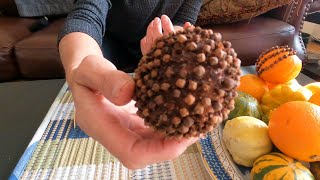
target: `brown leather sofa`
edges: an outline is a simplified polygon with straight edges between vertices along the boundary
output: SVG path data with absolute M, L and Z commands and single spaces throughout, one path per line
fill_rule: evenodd
M 36 79 L 63 78 L 64 74 L 56 45 L 56 41 L 58 33 L 64 22 L 64 18 L 55 18 L 51 20 L 49 25 L 41 29 L 35 27 L 39 24 L 40 18 L 23 18 L 19 17 L 13 0 L 0 0 L 0 37 L 0 82 L 6 81 L 26 79 Z M 306 16 L 308 12 L 320 10 L 319 1 L 307 0 L 300 0 L 297 2 L 271 11 L 258 17 L 254 18 L 249 21 L 246 21 L 230 24 L 207 26 L 203 28 L 212 28 L 214 31 L 221 32 L 224 38 L 231 41 L 239 57 L 242 61 L 242 65 L 253 65 L 260 53 L 264 50 L 277 45 L 288 45 L 297 50 L 299 56 L 302 60 L 306 59 L 306 54 L 301 35 L 301 29 Z

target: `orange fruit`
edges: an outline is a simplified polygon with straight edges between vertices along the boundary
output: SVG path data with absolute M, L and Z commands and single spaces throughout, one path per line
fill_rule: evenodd
M 313 103 L 320 106 L 320 91 L 317 92 L 311 96 L 311 97 L 308 102 Z
M 304 86 L 305 87 L 311 91 L 312 91 L 313 94 L 319 91 L 320 91 L 320 82 L 313 82 L 315 83 L 310 83 Z
M 302 161 L 311 162 L 320 161 L 320 107 L 314 104 L 308 102 L 300 101 L 292 101 L 281 105 L 275 110 L 271 114 L 269 121 L 269 134 L 272 141 L 277 148 L 285 154 L 291 157 Z
M 238 90 L 246 93 L 249 94 L 254 97 L 260 102 L 261 99 L 265 92 L 266 93 L 268 91 L 268 87 L 265 81 L 258 76 L 253 74 L 248 74 L 240 77 L 240 84 L 237 89 Z

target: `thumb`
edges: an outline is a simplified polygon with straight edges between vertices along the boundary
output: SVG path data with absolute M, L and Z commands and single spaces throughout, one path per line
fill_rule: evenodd
M 193 25 L 189 22 L 186 22 L 183 27 L 185 29 L 186 29 L 190 26 L 191 26 Z
M 132 98 L 134 91 L 135 84 L 133 78 L 127 74 L 121 71 L 117 70 L 115 66 L 111 62 L 100 56 L 95 56 L 91 55 L 86 57 L 75 70 L 73 77 L 75 82 L 92 90 L 97 91 L 106 97 L 110 101 L 116 105 L 123 105 L 128 103 Z

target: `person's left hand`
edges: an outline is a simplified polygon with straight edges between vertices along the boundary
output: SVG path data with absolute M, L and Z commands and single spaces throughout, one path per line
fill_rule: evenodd
M 95 56 L 88 56 L 82 62 L 74 71 L 69 79 L 73 79 L 73 83 L 70 83 L 76 109 L 76 114 L 75 119 L 80 128 L 88 135 L 100 143 L 127 168 L 132 169 L 142 168 L 151 164 L 174 159 L 181 155 L 186 149 L 189 146 L 196 142 L 199 138 L 195 137 L 178 139 L 175 138 L 169 139 L 163 134 L 157 133 L 150 127 L 145 126 L 143 120 L 136 113 L 137 109 L 134 106 L 135 101 L 130 101 L 135 83 L 127 77 L 125 73 L 117 70 L 111 63 L 101 57 Z
M 177 26 L 173 26 L 173 25 L 169 17 L 165 15 L 161 16 L 161 19 L 157 17 L 152 21 L 151 22 L 148 27 L 147 30 L 146 36 L 143 38 L 142 38 L 140 43 L 142 55 L 146 55 L 149 50 L 151 49 L 154 44 L 156 40 L 164 35 L 168 35 L 170 32 L 174 32 L 183 28 L 185 28 L 184 29 L 192 25 L 188 22 L 186 22 L 183 27 Z

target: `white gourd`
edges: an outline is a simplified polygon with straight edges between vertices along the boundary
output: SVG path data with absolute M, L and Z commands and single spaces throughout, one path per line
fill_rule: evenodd
M 228 121 L 227 121 L 223 130 L 223 140 L 228 150 L 237 164 L 242 165 L 248 167 L 252 167 L 254 161 L 261 156 L 269 153 L 272 149 L 272 143 L 270 138 L 268 134 L 268 127 L 266 123 L 256 118 L 248 116 L 241 116 Z

